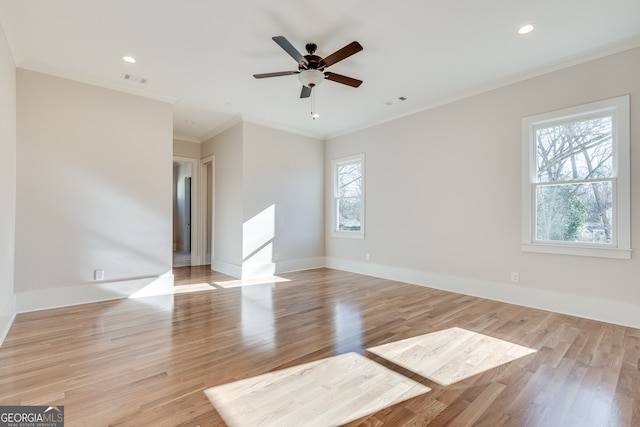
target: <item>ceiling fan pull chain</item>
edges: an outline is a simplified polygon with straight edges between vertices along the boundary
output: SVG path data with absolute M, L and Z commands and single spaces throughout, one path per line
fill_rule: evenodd
M 319 116 L 320 115 L 315 112 L 315 90 L 312 90 L 311 93 L 311 115 L 313 120 L 316 120 Z

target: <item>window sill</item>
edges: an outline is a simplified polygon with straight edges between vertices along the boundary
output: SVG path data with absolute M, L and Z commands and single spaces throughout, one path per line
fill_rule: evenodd
M 365 237 L 364 233 L 362 232 L 337 232 L 337 231 L 331 233 L 330 237 L 338 238 L 359 239 L 364 239 Z
M 536 244 L 526 243 L 521 246 L 522 252 L 528 252 L 552 254 L 557 254 L 577 256 L 598 257 L 602 258 L 623 259 L 631 259 L 632 249 L 607 248 L 587 247 L 566 246 L 546 244 Z

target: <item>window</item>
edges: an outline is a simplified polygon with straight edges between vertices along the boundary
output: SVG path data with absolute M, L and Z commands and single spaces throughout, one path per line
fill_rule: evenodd
M 359 238 L 364 238 L 364 154 L 335 160 L 332 161 L 333 179 L 333 231 L 332 235 L 337 236 Z
M 616 98 L 535 116 L 523 118 L 523 250 L 527 251 L 629 259 L 631 255 L 630 242 L 629 102 L 629 96 Z

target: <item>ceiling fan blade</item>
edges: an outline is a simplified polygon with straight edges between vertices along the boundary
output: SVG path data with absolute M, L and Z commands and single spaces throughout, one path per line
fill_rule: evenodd
M 342 75 L 330 72 L 324 72 L 326 79 L 340 83 L 357 88 L 363 83 L 362 81 L 357 79 Z
M 323 59 L 325 66 L 328 67 L 356 53 L 364 49 L 357 41 L 353 41 L 353 42 L 349 44 L 328 56 Z
M 299 74 L 299 71 L 284 71 L 282 72 L 277 72 L 258 74 L 253 74 L 254 78 L 258 79 L 265 78 L 283 76 L 298 74 Z
M 304 85 L 302 87 L 301 95 L 300 93 L 300 98 L 306 98 L 310 97 L 312 90 L 313 89 L 309 87 Z
M 271 38 L 284 50 L 299 64 L 308 64 L 308 62 L 303 55 L 299 52 L 297 50 L 284 36 L 275 36 Z

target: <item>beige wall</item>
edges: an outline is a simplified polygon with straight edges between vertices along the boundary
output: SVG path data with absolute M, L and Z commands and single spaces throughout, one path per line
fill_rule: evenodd
M 16 243 L 16 288 L 20 310 L 20 296 L 29 299 L 31 308 L 38 306 L 37 296 L 52 294 L 51 290 L 65 288 L 70 297 L 86 291 L 93 284 L 93 269 L 104 269 L 106 282 L 99 285 L 103 295 L 118 294 L 115 288 L 141 278 L 155 278 L 171 271 L 172 228 L 172 105 L 111 90 L 24 70 L 18 70 L 17 79 L 17 155 L 18 167 Z
M 175 156 L 192 158 L 197 159 L 201 159 L 201 144 L 182 140 L 174 139 L 173 142 L 173 155 Z
M 0 26 L 0 344 L 1 344 L 15 314 L 14 297 L 15 218 L 16 202 L 16 77 L 15 68 L 2 26 Z
M 243 197 L 242 168 L 243 134 L 242 123 L 239 123 L 207 141 L 203 142 L 201 150 L 202 159 L 214 154 L 214 178 L 215 184 L 214 217 L 213 268 L 217 270 L 236 277 L 240 275 L 242 262 L 242 223 Z
M 640 257 L 635 253 L 632 260 L 621 260 L 527 253 L 521 252 L 521 192 L 521 119 L 527 116 L 626 94 L 631 94 L 632 190 L 640 186 L 640 157 L 640 48 L 628 51 L 531 79 L 328 141 L 326 145 L 326 184 L 330 183 L 330 163 L 333 158 L 366 152 L 366 240 L 352 240 L 327 237 L 327 254 L 329 265 L 477 295 L 612 321 L 640 326 L 640 285 Z M 640 192 L 632 191 L 632 248 L 640 246 Z M 520 284 L 509 283 L 511 271 L 520 273 Z M 330 195 L 327 190 L 326 211 L 330 216 Z M 365 254 L 370 254 L 371 262 L 365 262 Z
M 231 275 L 243 277 L 322 266 L 324 261 L 323 171 L 324 155 L 323 141 L 250 123 L 242 122 L 202 144 L 202 157 L 215 155 L 215 200 L 214 257 L 213 268 Z
M 260 215 L 273 216 L 274 224 L 271 242 L 271 260 L 267 260 L 270 250 L 266 247 L 264 253 L 248 258 L 248 252 L 257 245 L 266 243 L 267 234 L 255 242 L 252 235 L 244 235 L 245 249 L 244 253 L 245 271 L 247 264 L 258 265 L 265 261 L 277 263 L 277 271 L 289 271 L 323 265 L 324 250 L 323 179 L 324 155 L 324 144 L 321 140 L 245 122 L 244 127 L 243 176 L 243 219 L 245 224 L 253 220 L 260 221 Z M 271 208 L 273 212 L 264 212 Z

